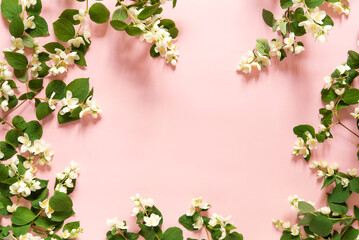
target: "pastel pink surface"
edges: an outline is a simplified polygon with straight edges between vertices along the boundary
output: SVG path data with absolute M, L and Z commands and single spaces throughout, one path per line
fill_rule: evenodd
M 178 224 L 178 217 L 188 210 L 191 198 L 201 196 L 213 205 L 210 212 L 233 216 L 232 220 L 246 239 L 280 239 L 280 233 L 275 230 L 271 222 L 272 218 L 295 220 L 295 216 L 286 200 L 289 195 L 297 194 L 306 200 L 318 202 L 317 207 L 325 205 L 325 193 L 320 191 L 321 184 L 302 158 L 292 158 L 291 151 L 295 138 L 292 132 L 294 126 L 305 123 L 319 126 L 318 109 L 323 106 L 320 100 L 320 91 L 323 86 L 322 78 L 332 72 L 336 66 L 346 61 L 347 49 L 357 50 L 359 11 L 359 3 L 354 1 L 352 5 L 352 14 L 348 17 L 334 17 L 335 25 L 326 43 L 320 44 L 310 36 L 303 37 L 307 50 L 297 58 L 292 56 L 283 63 L 273 60 L 273 65 L 258 74 L 248 75 L 238 74 L 235 70 L 241 56 L 254 47 L 256 38 L 272 38 L 273 34 L 261 19 L 262 7 L 280 14 L 279 1 L 248 1 L 228 0 L 225 4 L 206 0 L 186 1 L 180 0 L 176 9 L 166 8 L 163 15 L 174 20 L 180 29 L 178 41 L 181 54 L 178 66 L 173 68 L 165 64 L 163 58 L 153 59 L 148 54 L 150 45 L 113 29 L 107 24 L 99 25 L 92 23 L 92 44 L 87 56 L 87 68 L 71 68 L 65 79 L 66 83 L 77 77 L 90 77 L 91 84 L 95 89 L 95 98 L 104 110 L 100 120 L 93 120 L 89 116 L 79 122 L 59 126 L 54 115 L 43 121 L 44 133 L 43 139 L 52 145 L 55 155 L 52 166 L 39 172 L 39 176 L 54 179 L 55 173 L 62 172 L 72 159 L 80 163 L 81 171 L 73 197 L 76 216 L 86 230 L 80 239 L 104 239 L 107 230 L 106 218 L 118 217 L 129 221 L 130 230 L 134 230 L 134 220 L 130 215 L 132 207 L 129 197 L 138 192 L 145 197 L 154 198 L 165 219 L 164 228 Z M 339 127 L 334 130 L 335 140 L 330 140 L 314 152 L 314 159 L 340 163 L 344 171 L 349 167 L 358 167 L 356 156 L 356 138 Z M 43 15 L 50 23 L 55 21 L 63 9 L 85 7 L 80 3 L 76 4 L 74 0 L 58 1 L 43 0 Z M 6 48 L 10 43 L 6 20 L 2 17 L 0 27 L 0 48 Z M 28 105 L 17 113 L 25 114 L 27 120 L 35 119 L 33 105 Z M 106 1 L 106 5 L 113 9 L 114 2 Z M 40 41 L 44 43 L 52 39 L 47 38 Z M 3 126 L 1 132 L 2 137 L 6 130 Z M 349 113 L 343 117 L 349 121 Z

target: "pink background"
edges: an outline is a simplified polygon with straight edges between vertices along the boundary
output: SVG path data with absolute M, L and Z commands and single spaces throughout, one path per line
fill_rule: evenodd
M 90 77 L 91 84 L 95 87 L 95 98 L 103 109 L 102 117 L 97 121 L 87 117 L 80 122 L 59 126 L 54 115 L 42 122 L 45 129 L 43 139 L 52 145 L 55 154 L 52 167 L 39 172 L 39 176 L 53 179 L 56 172 L 62 171 L 72 159 L 80 163 L 81 173 L 76 190 L 72 195 L 77 218 L 86 231 L 80 239 L 104 239 L 107 230 L 106 219 L 117 216 L 121 219 L 127 219 L 133 231 L 134 220 L 130 215 L 132 207 L 129 197 L 138 192 L 144 196 L 154 198 L 165 219 L 164 229 L 177 224 L 178 217 L 188 210 L 191 198 L 201 195 L 213 205 L 211 212 L 233 216 L 232 220 L 246 239 L 280 239 L 280 234 L 271 223 L 272 218 L 290 219 L 294 222 L 296 213 L 291 211 L 286 199 L 290 195 L 297 194 L 306 200 L 318 202 L 317 207 L 325 205 L 325 195 L 320 189 L 321 184 L 302 159 L 291 157 L 291 151 L 295 138 L 291 129 L 298 124 L 308 123 L 318 127 L 319 121 L 318 109 L 323 106 L 320 100 L 320 91 L 323 86 L 322 78 L 332 72 L 336 66 L 345 61 L 347 49 L 357 50 L 359 11 L 359 3 L 354 0 L 350 17 L 339 17 L 334 13 L 335 26 L 325 44 L 316 43 L 310 35 L 302 38 L 306 45 L 306 51 L 298 57 L 291 57 L 282 63 L 274 60 L 272 66 L 258 74 L 246 75 L 238 74 L 235 70 L 241 56 L 254 47 L 256 38 L 270 38 L 274 35 L 261 19 L 262 7 L 280 14 L 279 0 L 255 0 L 247 1 L 229 0 L 225 2 L 201 0 L 191 1 L 180 0 L 174 11 L 167 5 L 163 15 L 174 20 L 180 30 L 178 41 L 181 54 L 179 63 L 175 69 L 164 63 L 163 59 L 152 59 L 148 53 L 150 45 L 112 29 L 108 24 L 99 25 L 92 23 L 93 43 L 87 55 L 88 69 L 72 68 L 65 79 L 66 83 L 77 77 Z M 349 167 L 358 167 L 356 156 L 357 139 L 338 126 L 334 131 L 335 138 L 320 146 L 314 154 L 314 159 L 341 163 L 344 171 Z M 54 22 L 63 9 L 85 6 L 72 0 L 43 0 L 43 16 L 50 22 Z M 10 46 L 7 24 L 2 17 L 0 27 L 0 48 Z M 29 120 L 35 119 L 33 104 L 19 110 Z M 114 2 L 106 1 L 107 6 L 113 9 Z M 42 44 L 52 39 L 48 38 L 41 40 Z M 351 120 L 347 113 L 344 118 Z M 2 128 L 1 135 L 6 133 Z

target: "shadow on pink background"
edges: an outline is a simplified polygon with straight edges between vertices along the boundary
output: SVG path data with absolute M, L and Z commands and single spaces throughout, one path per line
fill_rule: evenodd
M 223 4 L 203 0 L 189 1 L 181 0 L 173 11 L 168 5 L 164 12 L 165 17 L 175 20 L 180 30 L 178 41 L 181 54 L 178 66 L 174 69 L 164 63 L 163 59 L 152 59 L 149 55 L 149 45 L 125 34 L 114 30 L 107 24 L 99 25 L 90 23 L 93 34 L 91 47 L 87 55 L 88 68 L 84 70 L 75 67 L 70 69 L 65 81 L 80 77 L 90 77 L 91 85 L 95 87 L 95 98 L 103 109 L 103 114 L 97 121 L 87 117 L 79 122 L 59 126 L 54 115 L 43 121 L 45 131 L 43 139 L 52 145 L 55 155 L 52 166 L 38 173 L 40 177 L 55 179 L 55 173 L 62 172 L 72 159 L 80 163 L 81 171 L 76 190 L 72 195 L 77 218 L 86 230 L 80 239 L 104 239 L 107 230 L 106 218 L 117 217 L 128 220 L 131 230 L 135 230 L 133 217 L 129 216 L 132 208 L 129 197 L 137 193 L 154 198 L 165 219 L 164 228 L 178 224 L 178 217 L 186 212 L 193 197 L 202 196 L 213 206 L 210 212 L 233 216 L 232 220 L 246 239 L 280 239 L 280 233 L 275 230 L 271 222 L 272 218 L 295 220 L 296 212 L 292 212 L 286 200 L 289 195 L 297 194 L 306 200 L 318 202 L 317 207 L 325 205 L 325 193 L 320 191 L 321 184 L 302 159 L 292 157 L 291 152 L 295 137 L 291 131 L 294 126 L 305 123 L 319 126 L 318 109 L 323 106 L 320 100 L 320 91 L 323 86 L 322 78 L 332 72 L 336 66 L 346 61 L 346 52 L 350 49 L 357 50 L 359 11 L 359 2 L 352 2 L 352 13 L 349 18 L 334 17 L 335 25 L 326 43 L 318 44 L 310 35 L 302 38 L 306 45 L 306 51 L 299 56 L 292 56 L 282 63 L 274 60 L 272 66 L 258 74 L 251 76 L 238 74 L 235 70 L 241 56 L 254 47 L 256 38 L 273 38 L 273 34 L 261 19 L 262 7 L 280 14 L 279 1 L 246 1 L 230 0 Z M 356 139 L 339 127 L 334 130 L 335 139 L 321 145 L 314 155 L 314 159 L 341 163 L 342 170 L 359 166 L 356 157 Z M 54 22 L 63 9 L 84 7 L 83 4 L 68 0 L 57 1 L 43 0 L 43 15 L 49 23 Z M 2 17 L 0 48 L 8 47 L 10 43 L 7 25 Z M 18 112 L 25 115 L 27 120 L 35 119 L 32 103 Z M 114 2 L 107 1 L 106 5 L 113 9 Z M 44 43 L 55 39 L 48 38 L 39 40 Z M 6 130 L 3 126 L 0 132 L 3 137 Z M 186 232 L 185 237 L 197 236 Z

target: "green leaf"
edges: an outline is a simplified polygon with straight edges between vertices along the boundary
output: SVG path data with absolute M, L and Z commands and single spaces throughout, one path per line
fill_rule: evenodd
M 257 39 L 256 42 L 257 40 L 256 48 L 259 53 L 263 55 L 269 55 L 270 47 L 267 39 Z
M 28 85 L 30 90 L 34 91 L 35 92 L 39 91 L 42 88 L 43 84 L 43 79 L 33 79 L 29 81 Z
M 357 220 L 359 220 L 359 208 L 356 206 L 354 206 L 354 215 Z
M 20 4 L 19 6 L 19 1 L 17 0 L 2 0 L 1 3 L 1 12 L 3 16 L 7 19 L 11 21 L 14 17 L 19 16 L 22 11 L 22 8 Z
M 96 23 L 102 24 L 107 22 L 110 16 L 110 13 L 106 6 L 101 3 L 97 2 L 92 5 L 89 10 L 90 19 Z
M 148 6 L 144 7 L 144 8 L 137 17 L 140 20 L 145 20 L 150 17 L 156 13 L 160 5 L 160 3 L 158 3 L 151 6 Z
M 19 53 L 13 52 L 4 52 L 4 53 L 6 60 L 9 64 L 9 65 L 15 69 L 22 70 L 22 69 L 26 69 L 28 62 L 27 58 L 23 55 Z
M 43 130 L 41 125 L 38 121 L 34 120 L 27 123 L 27 126 L 24 132 L 28 134 L 30 140 L 33 141 L 41 138 Z
M 288 8 L 292 6 L 293 6 L 293 4 L 292 0 L 280 0 L 280 4 L 283 10 L 284 9 Z
M 174 21 L 170 19 L 161 19 L 159 25 L 160 26 L 162 26 L 167 29 L 170 29 L 176 26 Z
M 300 240 L 300 236 L 299 235 L 295 236 L 292 235 L 291 232 L 287 231 L 283 231 L 283 233 L 280 239 L 281 240 Z
M 347 104 L 351 105 L 356 104 L 358 104 L 359 98 L 359 89 L 353 88 L 347 90 L 346 91 L 343 96 L 343 101 Z
M 57 99 L 60 100 L 65 97 L 65 91 L 66 85 L 63 81 L 59 80 L 54 80 L 50 82 L 46 88 L 46 94 L 47 98 L 50 98 L 53 92 L 55 92 L 53 99 Z
M 321 98 L 323 102 L 327 102 L 328 103 L 332 101 L 337 100 L 335 99 L 339 96 L 335 93 L 335 90 L 331 88 L 329 90 L 325 89 L 322 89 L 321 94 Z
M 128 14 L 126 10 L 122 7 L 120 8 L 115 10 L 112 16 L 112 20 L 126 21 L 128 18 Z
M 55 110 L 52 110 L 49 106 L 48 102 L 41 102 L 43 103 L 39 103 L 36 107 L 36 116 L 38 120 L 42 120 L 43 119 L 52 113 Z
M 183 240 L 183 231 L 177 227 L 172 227 L 170 228 L 169 228 L 164 232 L 162 240 Z
M 189 230 L 196 230 L 193 226 L 194 222 L 192 216 L 188 216 L 184 214 L 185 215 L 182 215 L 179 219 L 179 223 L 184 227 Z
M 154 240 L 156 235 L 155 231 L 151 228 L 146 226 L 147 225 L 141 224 L 139 226 L 141 229 L 139 233 L 139 234 L 145 238 L 145 240 Z
M 66 194 L 61 192 L 57 192 L 50 198 L 49 203 L 50 207 L 55 211 L 61 212 L 66 211 L 70 209 L 71 211 L 73 204 L 71 198 Z
M 265 9 L 263 9 L 262 14 L 263 19 L 266 24 L 270 27 L 273 27 L 275 21 L 276 21 L 274 17 L 273 13 Z
M 150 53 L 151 57 L 159 57 L 160 55 L 161 54 L 155 51 L 156 44 L 153 44 L 150 50 Z
M 127 232 L 124 233 L 126 238 L 129 240 L 137 240 L 139 238 L 139 234 Z
M 74 15 L 79 14 L 79 10 L 75 9 L 65 9 L 61 14 L 59 17 L 60 18 L 66 19 L 67 20 L 74 25 L 76 25 L 80 24 L 80 21 L 74 19 Z
M 169 32 L 171 37 L 174 38 L 176 38 L 178 35 L 179 30 L 175 27 L 172 28 L 167 31 Z
M 70 230 L 77 229 L 80 227 L 80 222 L 78 221 L 74 221 L 76 222 L 71 222 L 66 224 L 63 228 L 63 232 L 64 231 L 68 230 L 70 232 L 72 231 Z
M 126 33 L 131 36 L 136 36 L 142 34 L 143 32 L 140 28 L 131 26 L 127 26 L 125 29 Z
M 20 16 L 15 16 L 11 21 L 9 25 L 9 30 L 11 35 L 17 38 L 21 37 L 23 35 L 24 29 L 24 24 Z
M 300 211 L 298 212 L 298 216 L 303 215 L 307 213 L 310 213 L 315 212 L 315 208 L 310 204 L 304 201 L 299 201 L 298 203 L 298 207 Z
M 7 206 L 9 206 L 13 205 L 13 204 L 10 198 L 0 195 L 0 203 L 4 206 L 2 207 L 4 208 L 0 209 L 0 213 L 2 216 L 6 216 L 10 214 L 9 213 L 7 210 Z
M 29 231 L 30 227 L 31 224 L 29 224 L 22 226 L 18 226 L 12 225 L 11 229 L 13 233 L 16 237 L 21 237 L 19 236 L 24 235 Z
M 23 131 L 27 126 L 27 124 L 23 117 L 22 117 L 18 115 L 16 116 L 12 119 L 12 123 L 15 127 L 17 129 L 21 131 Z
M 359 67 L 359 54 L 356 52 L 351 50 L 349 51 L 348 52 L 348 56 L 347 65 L 353 69 L 358 69 Z
M 325 0 L 305 0 L 305 2 L 309 9 L 310 8 L 315 8 L 320 6 L 323 5 L 324 1 Z
M 13 146 L 15 148 L 17 148 L 19 144 L 18 140 L 17 140 L 19 136 L 19 135 L 18 131 L 17 131 L 13 129 L 12 129 L 8 131 L 5 137 L 6 142 Z
M 62 50 L 63 52 L 65 49 L 65 47 L 61 44 L 57 42 L 52 42 L 45 44 L 43 47 L 50 53 L 51 53 L 55 54 L 56 52 L 55 48 L 56 49 L 57 48 Z
M 39 206 L 39 202 L 41 202 L 45 200 L 46 199 L 47 199 L 48 194 L 49 190 L 46 188 L 44 188 L 41 192 L 36 199 L 31 202 L 31 206 L 34 208 L 38 209 L 42 208 Z
M 74 80 L 65 88 L 65 92 L 70 91 L 72 92 L 72 97 L 75 98 L 79 99 L 79 102 L 81 102 L 85 100 L 89 92 L 89 78 L 80 78 Z
M 231 232 L 233 233 L 228 234 L 225 239 L 228 240 L 243 240 L 243 235 L 236 232 Z
M 12 223 L 17 225 L 20 226 L 25 225 L 31 222 L 35 219 L 36 215 L 29 209 L 25 207 L 18 207 L 14 213 L 13 214 L 11 218 Z
M 345 215 L 348 211 L 348 207 L 346 203 L 335 203 L 331 201 L 331 195 L 329 194 L 327 194 L 328 200 L 328 204 L 331 209 L 335 212 L 339 213 L 341 215 Z
M 308 214 L 305 214 L 303 218 L 302 218 L 298 224 L 300 226 L 309 225 L 309 224 L 312 220 L 314 217 L 314 215 L 310 213 L 306 213 Z
M 26 9 L 26 10 L 29 16 L 30 15 L 39 15 L 41 12 L 42 8 L 42 4 L 41 0 L 37 0 L 35 5 L 29 6 L 31 7 Z
M 56 37 L 61 41 L 66 42 L 74 38 L 75 34 L 75 29 L 73 25 L 68 20 L 60 18 L 61 19 L 59 19 L 53 23 L 53 26 Z
M 359 230 L 354 228 L 350 226 L 346 231 L 345 234 L 343 231 L 342 233 L 343 235 L 341 239 L 344 240 L 355 240 L 357 237 L 359 233 Z
M 112 20 L 111 19 L 110 24 L 112 27 L 113 28 L 118 31 L 122 31 L 126 29 L 125 28 L 128 26 L 125 22 L 118 20 Z
M 36 24 L 36 27 L 33 29 L 28 28 L 26 31 L 30 36 L 34 37 L 38 37 L 47 36 L 49 35 L 48 26 L 48 25 L 45 19 L 40 16 L 35 16 L 35 18 L 33 22 Z
M 324 181 L 323 184 L 322 188 L 320 189 L 322 189 L 331 184 L 335 181 L 336 177 L 332 176 L 326 176 Z
M 31 36 L 27 35 L 23 35 L 25 36 L 22 36 L 23 44 L 25 47 L 32 48 L 34 47 L 34 40 Z
M 67 219 L 73 215 L 74 213 L 72 209 L 69 209 L 65 211 L 58 211 L 53 213 L 51 219 L 53 221 L 57 222 L 61 222 Z
M 333 228 L 333 224 L 332 223 L 327 217 L 320 215 L 319 216 L 315 216 L 311 222 L 310 221 L 309 227 L 310 231 L 323 237 L 324 237 L 330 234 Z
M 1 141 L 0 144 L 0 151 L 4 154 L 3 158 L 0 158 L 0 160 L 2 160 L 3 161 L 8 159 L 15 155 L 17 152 L 14 148 L 14 147 L 7 143 L 3 141 Z
M 294 134 L 296 134 L 298 136 L 305 136 L 305 133 L 308 132 L 313 136 L 315 136 L 315 130 L 312 126 L 308 125 L 300 125 L 296 127 L 293 130 Z
M 9 171 L 5 165 L 1 164 L 0 165 L 0 181 L 2 181 L 8 178 Z
M 34 222 L 35 225 L 46 229 L 49 228 L 53 227 L 57 225 L 57 223 L 52 221 L 46 217 L 43 216 L 39 216 Z
M 331 198 L 331 201 L 335 203 L 342 203 L 346 202 L 346 200 L 350 197 L 351 193 L 350 192 L 349 187 L 344 188 L 341 183 L 340 183 L 336 185 L 336 186 L 333 190 Z
M 350 189 L 352 192 L 359 193 L 359 177 L 357 177 L 351 180 L 349 185 L 350 187 Z

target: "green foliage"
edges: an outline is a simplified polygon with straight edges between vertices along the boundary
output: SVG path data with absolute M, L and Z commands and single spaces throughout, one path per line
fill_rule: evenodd
M 110 16 L 110 13 L 106 6 L 101 3 L 97 2 L 92 5 L 89 10 L 89 13 L 91 20 L 95 22 L 100 24 L 105 23 L 107 22 Z
M 13 52 L 4 52 L 4 53 L 6 60 L 10 66 L 14 68 L 14 69 L 21 70 L 26 68 L 28 64 L 28 62 L 27 58 L 23 55 L 19 53 Z
M 53 23 L 54 32 L 57 38 L 61 41 L 66 42 L 73 38 L 75 35 L 75 29 L 73 25 L 68 20 L 61 18 L 59 19 Z
M 31 222 L 35 219 L 36 215 L 29 209 L 25 207 L 18 207 L 14 213 L 13 214 L 11 218 L 12 223 L 18 225 L 18 226 L 22 226 L 27 224 Z
M 11 35 L 17 38 L 22 36 L 24 31 L 24 25 L 22 19 L 21 20 L 20 16 L 14 16 L 9 25 L 9 30 Z
M 276 20 L 275 19 L 273 13 L 265 9 L 263 9 L 262 14 L 263 19 L 266 24 L 270 27 L 274 27 L 273 26 Z
M 7 19 L 11 21 L 14 17 L 19 16 L 19 15 L 22 11 L 22 7 L 19 4 L 18 0 L 2 0 L 1 3 L 1 12 L 3 16 Z

